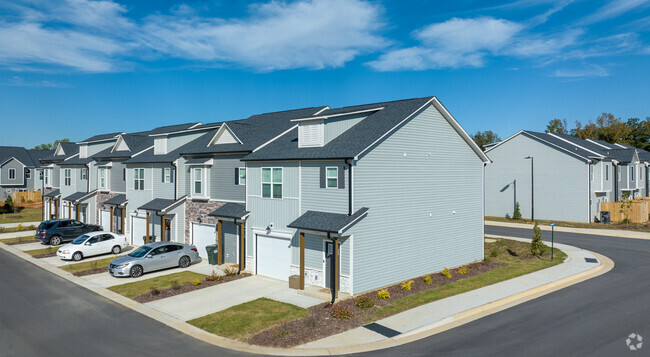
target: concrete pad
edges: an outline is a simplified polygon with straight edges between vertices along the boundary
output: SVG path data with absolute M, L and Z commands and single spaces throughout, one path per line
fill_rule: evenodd
M 21 251 L 33 250 L 46 248 L 50 246 L 44 245 L 39 242 L 35 242 L 33 243 L 19 244 L 13 245 L 11 246 Z
M 10 232 L 4 233 L 0 233 L 0 239 L 11 238 L 15 238 L 19 237 L 30 236 L 34 237 L 36 232 L 34 231 L 36 230 L 30 230 L 28 231 Z
M 365 343 L 371 343 L 381 341 L 387 338 L 364 327 L 358 327 L 353 329 L 302 345 L 296 346 L 295 349 L 306 349 L 329 348 L 334 348 L 344 346 L 350 346 L 357 345 L 361 340 Z
M 42 222 L 20 222 L 16 223 L 6 223 L 0 224 L 0 228 L 14 228 L 18 226 L 18 225 L 27 226 L 37 226 Z
M 320 299 L 303 295 L 298 293 L 297 290 L 287 288 L 288 283 L 284 282 L 285 284 L 285 289 L 280 290 L 264 296 L 265 297 L 274 300 L 287 303 L 304 308 L 308 308 L 322 303 L 324 302 Z

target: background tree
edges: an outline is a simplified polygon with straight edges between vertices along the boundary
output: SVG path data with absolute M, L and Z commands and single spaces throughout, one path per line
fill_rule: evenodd
M 569 135 L 570 133 L 569 129 L 568 128 L 568 124 L 566 119 L 561 120 L 556 118 L 549 121 L 546 128 L 545 132 L 548 133 L 560 134 Z
M 541 235 L 541 231 L 536 221 L 533 229 L 534 233 L 531 243 L 531 247 L 530 249 L 531 255 L 539 257 L 540 256 L 544 253 L 545 247 L 544 243 L 542 242 Z
M 501 141 L 501 139 L 498 134 L 497 134 L 490 130 L 486 131 L 482 131 L 484 132 L 478 131 L 473 137 L 473 139 L 478 146 L 484 151 L 486 151 L 485 150 L 484 146 L 490 144 L 495 143 Z
M 53 143 L 49 143 L 37 145 L 32 149 L 41 150 L 52 150 L 56 149 L 57 145 L 61 142 L 68 142 L 71 140 L 67 138 L 66 138 L 59 140 L 55 140 L 55 142 Z
M 11 195 L 8 195 L 6 199 L 5 198 L 4 208 L 4 212 L 7 213 L 14 213 L 15 209 L 15 206 Z
M 522 218 L 522 216 L 520 210 L 520 206 L 519 202 L 516 202 L 515 207 L 512 218 L 516 220 L 521 220 Z

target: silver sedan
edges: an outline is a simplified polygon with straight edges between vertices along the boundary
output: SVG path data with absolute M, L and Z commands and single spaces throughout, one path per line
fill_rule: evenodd
M 109 272 L 112 276 L 121 277 L 130 276 L 135 278 L 140 276 L 144 273 L 172 267 L 178 267 L 185 268 L 200 260 L 196 246 L 172 242 L 157 242 L 142 246 L 131 253 L 127 255 L 116 258 L 109 264 Z

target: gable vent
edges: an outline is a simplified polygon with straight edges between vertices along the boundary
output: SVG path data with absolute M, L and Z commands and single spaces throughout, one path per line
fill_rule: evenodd
M 301 122 L 299 125 L 299 138 L 298 142 L 300 147 L 322 147 L 324 144 L 324 127 L 323 120 L 316 120 L 312 121 Z

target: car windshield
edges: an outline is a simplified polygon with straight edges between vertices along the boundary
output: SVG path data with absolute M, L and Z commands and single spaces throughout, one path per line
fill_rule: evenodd
M 74 240 L 73 239 L 72 244 L 79 245 L 84 243 L 89 237 L 88 235 L 83 235 L 81 236 L 80 236 Z
M 133 252 L 127 255 L 131 256 L 129 257 L 134 257 L 139 258 L 144 257 L 151 249 L 151 247 L 145 245 L 139 248 Z

